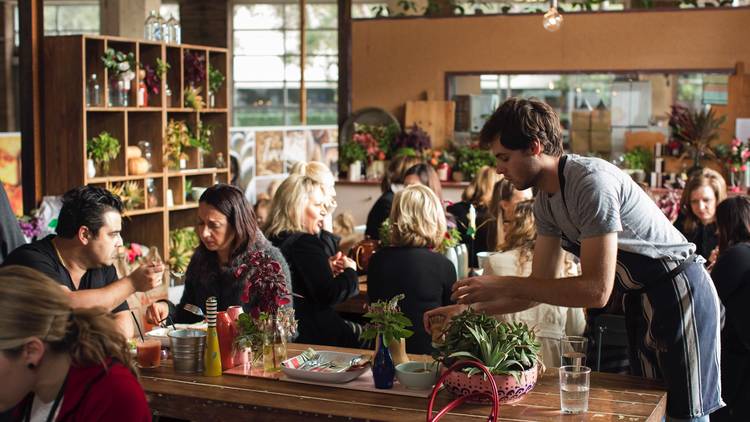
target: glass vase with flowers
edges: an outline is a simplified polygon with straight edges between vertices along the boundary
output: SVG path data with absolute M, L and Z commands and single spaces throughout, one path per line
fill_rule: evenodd
M 281 367 L 281 362 L 286 359 L 286 343 L 296 333 L 296 322 L 293 309 L 289 306 L 284 306 L 291 304 L 291 294 L 286 286 L 286 278 L 283 272 L 281 264 L 262 251 L 253 251 L 246 256 L 233 275 L 244 284 L 240 301 L 248 305 L 253 324 L 255 337 L 251 337 L 257 343 L 261 337 L 256 334 L 259 329 L 262 333 L 264 371 L 279 371 Z M 241 334 L 246 334 L 240 322 Z

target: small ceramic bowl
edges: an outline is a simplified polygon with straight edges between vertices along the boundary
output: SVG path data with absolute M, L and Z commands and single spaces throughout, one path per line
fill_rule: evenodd
M 161 328 L 156 328 L 144 334 L 144 336 L 147 340 L 151 339 L 160 341 L 163 347 L 169 347 L 170 344 L 168 334 L 173 329 L 169 328 L 165 328 L 159 327 Z
M 402 363 L 396 366 L 396 376 L 400 384 L 409 389 L 416 389 L 423 390 L 432 388 L 437 380 L 439 374 L 437 362 L 421 362 L 412 361 Z

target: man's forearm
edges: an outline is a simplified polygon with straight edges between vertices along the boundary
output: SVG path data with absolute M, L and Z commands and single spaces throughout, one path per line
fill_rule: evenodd
M 132 338 L 134 335 L 134 328 L 133 319 L 130 314 L 131 311 L 123 311 L 117 312 L 114 316 L 116 322 L 122 334 L 128 339 Z
M 511 305 L 519 306 L 525 303 L 538 302 L 559 306 L 579 308 L 596 307 L 602 307 L 606 304 L 606 300 L 611 292 L 611 287 L 601 281 L 588 279 L 582 276 L 564 278 L 546 279 L 538 278 L 504 277 L 507 284 L 504 290 L 512 301 Z M 602 304 L 602 297 L 605 302 Z
M 110 284 L 102 288 L 73 291 L 69 293 L 71 300 L 71 306 L 74 308 L 87 308 L 99 306 L 112 310 L 126 300 L 135 290 L 127 276 Z

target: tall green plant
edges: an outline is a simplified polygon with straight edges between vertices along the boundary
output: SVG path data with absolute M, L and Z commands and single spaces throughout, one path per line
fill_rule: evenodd
M 370 305 L 368 311 L 364 316 L 369 320 L 360 336 L 361 339 L 371 341 L 382 335 L 384 344 L 388 345 L 403 338 L 407 338 L 413 335 L 413 331 L 406 328 L 412 326 L 411 322 L 400 310 L 398 306 L 398 302 L 406 297 L 404 294 L 400 294 L 387 301 L 376 301 Z
M 110 166 L 109 162 L 119 154 L 121 146 L 119 140 L 111 135 L 106 131 L 102 131 L 98 136 L 94 137 L 87 142 L 87 157 L 95 162 L 95 164 L 100 165 L 106 174 L 109 170 Z

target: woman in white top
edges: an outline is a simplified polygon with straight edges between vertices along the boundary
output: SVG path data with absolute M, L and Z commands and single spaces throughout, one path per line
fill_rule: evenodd
M 535 329 L 542 346 L 542 358 L 546 367 L 560 367 L 559 339 L 563 336 L 568 335 L 581 336 L 585 328 L 585 316 L 582 308 L 569 308 L 544 304 L 540 304 L 532 308 L 520 312 L 495 316 L 501 321 L 524 322 Z M 514 215 L 508 225 L 504 240 L 498 252 L 491 254 L 484 263 L 485 274 L 508 275 L 524 277 L 531 273 L 534 243 L 536 238 L 536 233 L 533 214 L 533 199 L 517 203 L 513 211 Z M 566 259 L 561 276 L 574 276 L 578 274 L 578 266 L 570 259 Z

